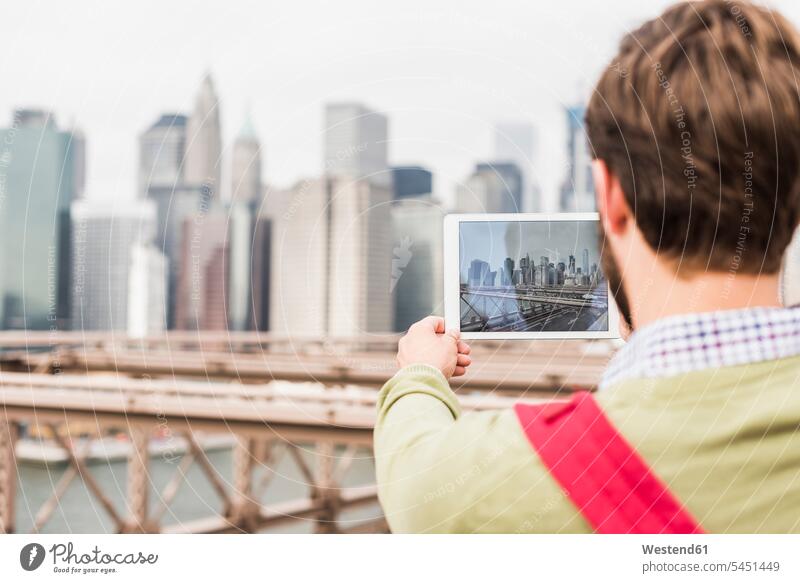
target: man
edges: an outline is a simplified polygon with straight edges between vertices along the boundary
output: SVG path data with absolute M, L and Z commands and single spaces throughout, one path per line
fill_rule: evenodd
M 562 410 L 524 409 L 463 414 L 447 378 L 464 374 L 471 363 L 469 347 L 433 316 L 413 326 L 399 344 L 399 371 L 381 390 L 374 436 L 380 499 L 393 532 L 800 532 L 800 309 L 781 308 L 779 277 L 782 257 L 800 217 L 800 40 L 796 31 L 780 14 L 749 3 L 711 0 L 676 5 L 624 38 L 618 54 L 600 78 L 587 108 L 586 127 L 594 157 L 593 172 L 603 232 L 603 267 L 622 315 L 634 332 L 607 368 L 596 394 L 577 399 Z M 576 411 L 592 411 L 585 432 L 574 432 Z M 561 439 L 551 420 L 573 429 L 571 439 Z M 631 461 L 636 479 L 627 484 L 619 480 Z M 623 456 L 607 465 L 606 449 L 616 449 Z M 597 438 L 596 419 L 609 438 Z M 592 455 L 576 459 L 573 450 Z

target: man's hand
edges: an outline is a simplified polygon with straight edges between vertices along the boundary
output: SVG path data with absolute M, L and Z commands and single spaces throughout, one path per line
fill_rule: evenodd
M 429 316 L 411 326 L 407 334 L 399 341 L 397 361 L 401 368 L 411 364 L 428 364 L 440 370 L 446 378 L 464 375 L 467 367 L 471 364 L 469 345 L 460 339 L 460 332 L 455 330 L 445 331 L 445 323 L 443 318 L 433 316 Z

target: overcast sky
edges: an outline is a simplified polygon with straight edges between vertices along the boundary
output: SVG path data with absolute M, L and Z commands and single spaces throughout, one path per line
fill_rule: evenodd
M 534 165 L 550 209 L 564 172 L 565 105 L 584 99 L 604 63 L 613 55 L 620 35 L 644 19 L 657 15 L 669 2 L 653 0 L 530 2 L 404 0 L 400 2 L 359 1 L 279 2 L 139 0 L 132 2 L 5 1 L 0 24 L 3 51 L 0 55 L 0 119 L 9 120 L 14 106 L 38 106 L 54 110 L 61 126 L 74 121 L 87 135 L 89 151 L 89 197 L 134 196 L 138 134 L 163 111 L 189 111 L 204 71 L 212 71 L 220 97 L 225 148 L 229 148 L 249 103 L 264 148 L 264 180 L 279 187 L 320 171 L 323 103 L 333 100 L 357 100 L 390 115 L 390 162 L 421 163 L 435 170 L 437 193 L 448 200 L 456 183 L 466 177 L 475 161 L 492 156 L 491 127 L 496 121 L 529 120 L 538 128 L 538 147 Z M 773 2 L 795 22 L 800 22 L 800 3 Z
M 589 251 L 589 265 L 599 262 L 597 222 L 593 221 L 525 222 L 512 223 L 500 221 L 490 222 L 461 222 L 460 233 L 460 250 L 459 259 L 462 282 L 467 280 L 469 266 L 473 260 L 478 259 L 488 262 L 493 272 L 503 266 L 505 258 L 510 257 L 514 260 L 514 269 L 519 269 L 519 259 L 528 254 L 534 264 L 539 265 L 541 256 L 547 256 L 552 263 L 564 262 L 567 267 L 570 254 L 576 257 L 576 268 L 582 268 L 582 253 L 585 248 Z M 559 228 L 551 228 L 556 224 Z

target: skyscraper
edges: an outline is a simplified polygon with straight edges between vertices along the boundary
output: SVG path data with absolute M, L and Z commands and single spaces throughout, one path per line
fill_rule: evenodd
M 394 331 L 406 331 L 410 325 L 428 315 L 442 313 L 443 285 L 443 210 L 434 200 L 413 198 L 396 199 L 391 206 L 393 229 L 393 255 L 391 259 L 391 286 L 394 298 Z
M 386 332 L 392 330 L 393 308 L 391 281 L 392 249 L 392 229 L 390 203 L 393 197 L 391 173 L 387 161 L 388 121 L 385 116 L 357 103 L 328 104 L 324 123 L 325 137 L 325 187 L 328 204 L 324 214 L 328 227 L 328 243 L 327 320 L 327 334 L 337 336 L 354 336 L 368 332 Z
M 456 211 L 466 213 L 509 213 L 520 212 L 521 208 L 523 183 L 521 173 L 516 164 L 508 162 L 482 163 L 477 164 L 473 173 L 464 184 L 458 186 L 456 192 Z
M 244 330 L 248 328 L 251 320 L 250 299 L 251 288 L 250 283 L 251 253 L 253 249 L 253 224 L 251 207 L 243 202 L 234 200 L 228 209 L 228 222 L 227 237 L 228 241 L 227 272 L 228 279 L 226 291 L 226 298 L 228 314 L 228 329 L 233 330 Z
M 87 167 L 87 149 L 86 138 L 82 130 L 76 127 L 72 127 L 69 131 L 71 136 L 70 145 L 72 163 L 73 201 L 85 196 Z
M 181 240 L 181 254 L 178 267 L 178 279 L 176 313 L 176 328 L 186 330 L 223 330 L 227 328 L 227 306 L 225 300 L 225 292 L 228 279 L 227 266 L 228 245 L 226 213 L 219 208 L 206 212 L 202 210 L 192 216 L 185 218 Z
M 147 196 L 152 192 L 160 190 L 171 192 L 183 183 L 183 167 L 186 142 L 187 119 L 185 115 L 174 113 L 165 113 L 139 136 L 139 162 L 138 179 L 140 196 Z
M 141 314 L 147 322 L 131 322 L 129 310 L 131 268 L 142 268 L 133 261 L 134 249 L 151 245 L 155 232 L 156 209 L 152 202 L 143 200 L 126 201 L 110 200 L 105 201 L 79 200 L 72 204 L 72 261 L 73 281 L 71 297 L 72 303 L 72 328 L 79 330 L 106 330 L 126 332 L 131 324 L 138 329 L 149 326 L 152 321 L 149 314 Z M 152 281 L 147 284 L 155 289 L 159 285 L 159 281 Z
M 262 180 L 261 146 L 251 118 L 248 114 L 233 144 L 231 163 L 231 202 L 242 202 L 257 208 L 260 202 L 262 190 Z
M 547 287 L 549 284 L 548 276 L 548 272 L 549 258 L 546 256 L 540 256 L 540 263 L 539 265 L 540 281 L 537 283 L 543 287 Z
M 490 270 L 490 266 L 487 262 L 477 259 L 471 261 L 468 271 L 468 285 L 471 287 L 477 287 L 482 286 Z
M 205 147 L 199 144 L 212 133 L 213 120 L 209 122 L 207 127 L 197 122 L 191 123 L 185 115 L 166 112 L 139 137 L 139 192 L 156 204 L 156 228 L 155 245 L 166 256 L 170 268 L 168 273 L 166 310 L 168 328 L 175 328 L 179 271 L 182 258 L 182 236 L 186 219 L 197 214 L 206 212 L 217 204 L 216 189 L 209 183 L 201 182 L 189 183 L 187 177 L 188 156 L 186 151 L 193 134 L 196 141 L 193 146 L 195 153 L 193 167 L 198 168 L 200 153 Z M 206 108 L 206 102 L 213 99 L 204 93 L 213 92 L 213 87 L 205 87 L 201 92 L 195 114 Z M 214 105 L 210 112 L 217 111 Z
M 385 187 L 391 187 L 391 175 L 388 169 L 387 154 L 388 132 L 388 120 L 384 115 L 374 111 L 359 103 L 334 103 L 326 105 L 325 120 L 324 174 L 330 178 L 365 179 Z
M 394 195 L 393 199 L 397 200 L 412 197 L 431 196 L 433 189 L 433 181 L 431 171 L 420 166 L 395 166 L 391 168 Z
M 272 269 L 273 221 L 270 217 L 263 214 L 256 216 L 254 225 L 249 282 L 250 280 L 251 328 L 258 331 L 269 331 L 272 326 L 270 315 L 270 305 L 272 290 Z
M 151 244 L 135 243 L 131 249 L 131 263 L 128 284 L 127 317 L 127 333 L 129 337 L 138 338 L 161 333 L 166 329 L 166 292 L 168 267 L 166 259 L 162 252 Z
M 327 180 L 329 207 L 329 237 L 328 334 L 332 336 L 352 337 L 367 333 L 385 333 L 393 329 L 393 306 L 391 280 L 392 254 L 392 228 L 390 211 L 391 191 L 389 187 L 366 179 L 355 180 L 341 176 Z
M 265 275 L 260 267 L 254 275 L 252 271 L 251 253 L 258 253 L 263 256 L 264 248 L 255 249 L 253 237 L 255 218 L 261 210 L 262 194 L 263 190 L 262 183 L 261 147 L 251 118 L 248 114 L 234 142 L 231 167 L 231 192 L 229 210 L 230 223 L 229 230 L 230 247 L 228 273 L 228 308 L 229 328 L 235 330 L 243 330 L 254 323 L 251 302 L 251 293 L 257 292 L 267 294 L 261 298 L 254 297 L 252 301 L 262 304 L 268 300 L 268 290 L 251 286 L 251 274 L 263 279 Z M 266 305 L 261 305 L 259 321 L 262 330 L 268 319 Z
M 268 191 L 265 201 L 265 211 L 273 222 L 271 253 L 272 281 L 269 312 L 270 330 L 279 335 L 298 336 L 324 336 L 328 329 L 328 293 L 330 261 L 329 228 L 328 212 L 330 211 L 325 179 L 302 180 L 286 191 Z
M 539 187 L 534 172 L 534 153 L 536 137 L 534 127 L 530 123 L 519 121 L 509 121 L 496 124 L 494 135 L 494 160 L 514 163 L 520 171 L 522 180 L 520 208 L 525 212 L 540 212 L 541 206 Z
M 529 254 L 526 254 L 526 256 L 520 259 L 520 269 L 522 273 L 522 283 L 527 284 L 533 284 L 533 265 L 530 258 Z
M 70 262 L 69 211 L 71 203 L 79 196 L 84 174 L 85 145 L 83 136 L 76 131 L 61 131 L 49 112 L 32 109 L 15 110 L 11 126 L 0 130 L 0 286 L 0 328 L 46 329 L 66 326 L 69 315 Z
M 513 259 L 508 257 L 504 260 L 503 269 L 504 276 L 506 279 L 500 283 L 507 286 L 514 285 L 513 276 L 515 269 L 515 263 Z
M 582 271 L 584 275 L 589 275 L 589 254 L 588 249 L 584 248 L 582 252 Z
M 170 267 L 168 272 L 166 306 L 167 326 L 174 327 L 175 290 L 177 283 L 177 268 L 179 264 L 180 226 L 187 213 L 195 211 L 198 205 L 196 199 L 197 189 L 188 189 L 183 181 L 187 122 L 187 116 L 175 113 L 164 113 L 139 136 L 138 188 L 140 196 L 148 198 L 156 205 L 156 214 L 155 245 L 168 259 Z
M 270 220 L 269 327 L 275 334 L 301 336 L 354 336 L 368 332 L 391 332 L 394 309 L 392 294 L 392 267 L 391 176 L 386 162 L 387 122 L 386 117 L 358 104 L 334 104 L 326 107 L 324 174 L 322 178 L 301 181 L 287 191 L 267 191 L 258 224 L 264 219 Z
M 211 76 L 207 74 L 203 80 L 195 101 L 195 105 L 187 126 L 184 179 L 188 185 L 197 187 L 201 185 L 206 185 L 213 191 L 215 198 L 219 196 L 220 186 L 222 146 L 219 102 Z
M 591 166 L 591 155 L 583 121 L 585 110 L 584 105 L 567 108 L 566 112 L 568 131 L 567 146 L 568 168 L 568 174 L 562 186 L 560 198 L 560 211 L 565 212 L 590 212 L 596 210 L 593 181 Z

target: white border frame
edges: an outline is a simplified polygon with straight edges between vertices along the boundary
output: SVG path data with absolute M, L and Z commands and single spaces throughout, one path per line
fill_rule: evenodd
M 444 299 L 446 328 L 460 330 L 460 295 L 459 254 L 460 250 L 459 227 L 461 222 L 510 222 L 599 221 L 599 213 L 499 213 L 495 214 L 448 214 L 444 219 Z M 605 331 L 565 331 L 529 332 L 463 332 L 462 337 L 466 339 L 503 339 L 514 340 L 547 339 L 578 339 L 619 338 L 619 314 L 616 303 L 609 289 L 608 321 L 609 329 Z

